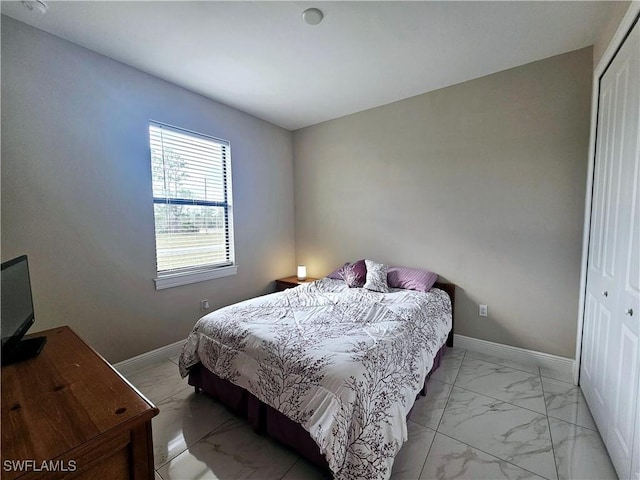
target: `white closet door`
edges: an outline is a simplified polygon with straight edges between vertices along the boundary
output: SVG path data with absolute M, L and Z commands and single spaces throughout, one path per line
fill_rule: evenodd
M 614 376 L 611 383 L 613 400 L 608 437 L 606 441 L 613 462 L 621 478 L 630 478 L 639 374 L 640 296 L 640 219 L 638 190 L 640 153 L 639 149 L 640 87 L 640 28 L 637 24 L 619 52 L 622 61 L 617 80 L 621 97 L 619 102 L 623 109 L 620 139 L 621 175 L 619 204 L 619 244 L 618 261 L 621 277 L 616 279 L 616 294 L 615 326 L 612 341 L 617 348 L 614 352 Z
M 581 386 L 603 437 L 607 434 L 607 366 L 609 357 L 611 323 L 614 288 L 614 277 L 616 273 L 615 250 L 618 219 L 614 203 L 611 199 L 612 193 L 618 191 L 620 178 L 619 163 L 615 161 L 616 103 L 616 82 L 612 82 L 610 78 L 615 77 L 611 66 L 601 83 L 600 88 L 592 213 L 589 248 L 583 344 L 583 356 L 581 366 Z
M 581 385 L 601 435 L 605 442 L 618 475 L 623 479 L 631 478 L 631 465 L 634 452 L 634 440 L 639 376 L 640 294 L 640 222 L 639 218 L 640 100 L 640 27 L 636 24 L 602 78 L 600 84 L 600 90 L 591 228 L 588 263 L 582 362 L 581 367 Z

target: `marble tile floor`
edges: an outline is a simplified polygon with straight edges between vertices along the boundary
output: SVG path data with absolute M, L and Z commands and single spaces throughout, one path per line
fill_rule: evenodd
M 397 455 L 392 473 L 392 480 L 453 479 L 546 479 L 550 480 L 615 479 L 616 475 L 581 392 L 571 384 L 565 373 L 514 362 L 454 347 L 446 352 L 442 365 L 429 379 L 427 396 L 416 401 L 408 423 L 408 440 Z M 177 358 L 173 357 L 129 375 L 128 379 L 160 409 L 160 413 L 153 421 L 154 453 L 157 480 L 234 479 L 317 480 L 330 478 L 327 473 L 310 464 L 289 449 L 266 437 L 256 434 L 247 423 L 204 394 L 198 394 L 178 375 Z

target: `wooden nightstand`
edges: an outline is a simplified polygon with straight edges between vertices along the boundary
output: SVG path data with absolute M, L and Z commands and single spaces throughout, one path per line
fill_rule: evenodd
M 276 291 L 281 291 L 298 286 L 303 284 L 312 282 L 318 279 L 317 278 L 307 277 L 307 279 L 303 281 L 298 280 L 296 275 L 288 277 L 279 279 L 276 280 Z

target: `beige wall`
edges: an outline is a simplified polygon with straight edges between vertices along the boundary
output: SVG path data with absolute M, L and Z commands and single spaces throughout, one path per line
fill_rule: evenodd
M 295 216 L 297 261 L 308 265 L 309 276 L 323 276 L 343 262 L 365 257 L 392 264 L 429 268 L 457 285 L 456 333 L 500 343 L 568 357 L 574 356 L 588 143 L 592 64 L 592 48 L 586 48 L 296 131 L 293 138 L 295 166 Z M 489 305 L 489 317 L 478 317 L 478 303 Z
M 2 183 L 2 260 L 25 253 L 29 255 L 37 319 L 34 331 L 68 324 L 113 363 L 185 338 L 199 316 L 199 300 L 208 299 L 214 308 L 269 291 L 273 279 L 294 272 L 294 236 L 292 133 L 200 96 L 3 16 L 2 21 Z M 239 267 L 236 276 L 160 291 L 154 290 L 155 262 L 153 214 L 147 130 L 149 118 L 229 140 L 232 148 L 236 257 Z

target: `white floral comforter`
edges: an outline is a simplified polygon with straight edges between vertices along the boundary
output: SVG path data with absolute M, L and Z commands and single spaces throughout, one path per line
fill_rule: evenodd
M 200 319 L 187 339 L 179 363 L 181 376 L 186 376 L 190 367 L 199 362 L 220 377 L 242 387 L 304 427 L 317 443 L 336 479 L 387 479 L 390 475 L 394 457 L 407 439 L 406 417 L 432 366 L 434 357 L 445 341 L 452 324 L 450 299 L 445 292 L 435 289 L 428 293 L 395 289 L 388 293 L 378 293 L 359 288 L 348 288 L 343 281 L 326 278 L 289 290 L 244 301 L 213 312 Z

